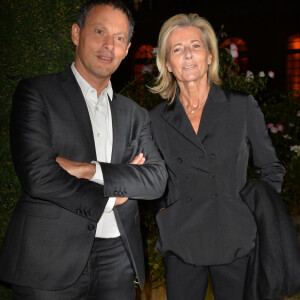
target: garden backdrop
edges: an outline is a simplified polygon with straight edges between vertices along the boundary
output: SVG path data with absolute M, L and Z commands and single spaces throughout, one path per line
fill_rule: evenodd
M 0 159 L 0 248 L 6 232 L 9 221 L 18 197 L 20 187 L 11 160 L 9 144 L 9 120 L 12 96 L 18 82 L 22 78 L 57 72 L 61 71 L 74 60 L 74 47 L 70 38 L 70 28 L 76 17 L 78 9 L 84 1 L 80 0 L 56 0 L 51 1 L 35 0 L 1 0 L 0 23 L 1 32 L 0 39 L 1 46 L 0 51 Z M 257 74 L 253 74 L 250 70 L 243 74 L 239 72 L 239 68 L 235 63 L 235 59 L 238 54 L 233 44 L 229 49 L 220 48 L 222 87 L 227 88 L 241 90 L 252 94 L 258 101 L 264 113 L 268 129 L 279 158 L 287 169 L 282 194 L 282 198 L 285 203 L 298 232 L 300 231 L 300 222 L 298 223 L 300 212 L 300 145 L 299 136 L 300 112 L 299 93 L 278 92 L 274 87 L 270 90 L 270 84 L 275 74 L 270 70 L 262 70 Z M 146 260 L 148 281 L 146 291 L 142 294 L 138 292 L 140 299 L 150 299 L 151 290 L 164 285 L 162 257 L 154 251 L 154 245 L 158 232 L 149 202 L 141 201 L 140 205 Z M 120 91 L 148 109 L 162 100 L 157 96 L 149 93 L 147 86 L 153 84 L 153 79 L 157 72 L 155 65 L 155 52 L 153 57 L 143 69 L 142 76 L 138 78 L 132 78 Z M 10 288 L 0 286 L 0 299 L 6 300 L 11 299 Z M 249 178 L 256 177 L 255 172 L 249 167 Z M 223 31 L 222 27 L 218 37 L 222 43 Z M 210 290 L 207 299 L 213 299 Z M 152 293 L 152 299 L 158 300 Z M 299 295 L 292 299 L 300 299 Z

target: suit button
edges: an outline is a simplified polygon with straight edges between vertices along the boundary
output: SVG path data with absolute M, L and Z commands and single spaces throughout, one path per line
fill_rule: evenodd
M 213 153 L 212 153 L 209 155 L 210 159 L 215 159 L 216 157 L 217 156 Z
M 93 224 L 89 224 L 88 227 L 89 232 L 90 231 L 94 231 L 95 230 L 95 226 Z
M 187 178 L 186 176 L 184 180 L 186 183 L 190 181 L 190 179 L 187 175 Z
M 192 201 L 192 198 L 188 197 L 187 196 L 186 202 L 188 202 L 188 203 Z
M 199 157 L 201 159 L 205 157 L 205 153 L 204 152 L 200 152 Z
M 182 163 L 182 159 L 179 157 L 178 156 L 177 161 L 178 163 Z
M 213 174 L 211 174 L 210 177 L 211 179 L 215 179 L 215 175 Z
M 87 217 L 88 215 L 89 217 L 90 213 L 84 210 L 83 213 L 83 215 Z

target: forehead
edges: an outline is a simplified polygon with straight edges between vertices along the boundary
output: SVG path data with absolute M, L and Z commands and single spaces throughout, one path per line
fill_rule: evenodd
M 86 18 L 85 26 L 101 25 L 107 27 L 112 27 L 128 34 L 129 32 L 129 21 L 125 13 L 123 13 L 120 9 L 107 5 L 95 5 L 89 12 Z
M 196 27 L 188 26 L 186 27 L 180 27 L 173 30 L 170 34 L 168 38 L 168 45 L 173 45 L 179 43 L 189 42 L 199 40 L 205 44 L 205 40 L 204 40 L 202 31 L 198 28 Z

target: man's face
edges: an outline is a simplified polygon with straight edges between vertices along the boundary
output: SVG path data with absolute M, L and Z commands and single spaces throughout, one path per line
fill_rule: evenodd
M 93 7 L 87 16 L 84 27 L 81 30 L 77 24 L 73 24 L 72 29 L 72 38 L 73 42 L 76 46 L 75 66 L 77 70 L 89 83 L 96 82 L 100 80 L 109 80 L 111 76 L 119 66 L 121 62 L 127 55 L 130 44 L 128 41 L 129 35 L 129 23 L 126 15 L 120 10 L 107 5 L 98 5 Z

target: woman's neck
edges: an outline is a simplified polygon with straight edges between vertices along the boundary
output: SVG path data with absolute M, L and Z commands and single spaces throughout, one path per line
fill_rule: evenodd
M 179 84 L 180 92 L 179 96 L 180 100 L 185 108 L 186 109 L 190 111 L 198 108 L 204 106 L 205 103 L 207 99 L 210 88 L 210 85 L 206 82 L 202 84 L 198 82 L 197 83 L 193 82 L 190 82 L 186 83 L 177 83 Z

